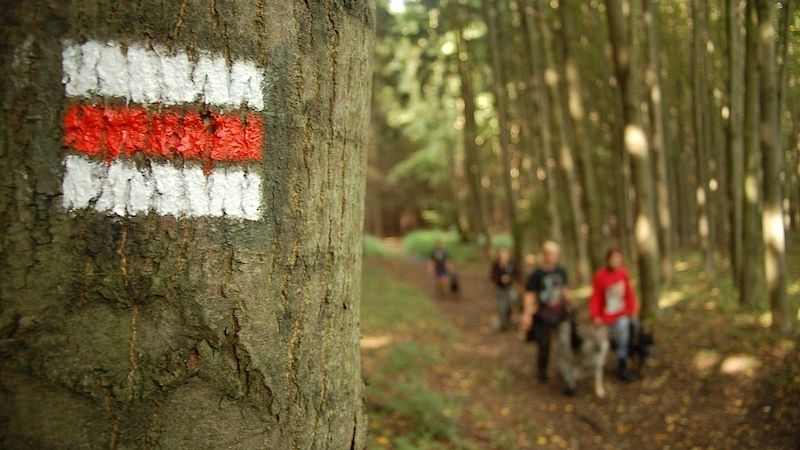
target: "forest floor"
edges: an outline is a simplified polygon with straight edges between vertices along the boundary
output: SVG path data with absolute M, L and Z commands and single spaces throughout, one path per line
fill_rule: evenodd
M 517 332 L 501 333 L 495 330 L 495 303 L 485 264 L 465 264 L 458 267 L 463 290 L 460 300 L 436 301 L 423 261 L 397 256 L 365 259 L 362 311 L 362 349 L 370 427 L 369 448 L 408 449 L 464 448 L 475 449 L 581 448 L 634 449 L 795 449 L 800 448 L 800 340 L 775 336 L 766 326 L 763 312 L 740 313 L 730 283 L 722 279 L 704 280 L 698 260 L 690 256 L 677 260 L 675 277 L 665 288 L 661 304 L 663 309 L 655 331 L 657 356 L 649 362 L 644 378 L 627 385 L 615 380 L 611 355 L 606 368 L 607 399 L 594 397 L 589 379 L 581 381 L 577 397 L 564 397 L 553 359 L 550 382 L 541 385 L 534 377 L 536 346 L 522 342 Z M 793 264 L 789 290 L 797 305 L 800 294 L 800 266 Z M 576 298 L 586 298 L 586 290 L 577 292 Z

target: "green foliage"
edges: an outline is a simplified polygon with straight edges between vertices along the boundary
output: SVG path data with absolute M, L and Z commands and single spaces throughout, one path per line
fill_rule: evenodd
M 402 335 L 415 330 L 423 329 L 427 333 L 435 335 L 439 339 L 450 341 L 457 339 L 457 334 L 455 328 L 441 326 L 445 322 L 432 300 L 424 293 L 408 285 L 392 279 L 379 265 L 364 265 L 362 283 L 361 327 L 363 335 Z
M 453 441 L 458 434 L 459 399 L 448 397 L 435 390 L 424 376 L 440 359 L 439 347 L 448 347 L 458 338 L 456 330 L 443 317 L 430 298 L 418 290 L 394 279 L 378 265 L 364 266 L 362 312 L 362 330 L 365 336 L 390 336 L 393 344 L 376 354 L 366 354 L 363 360 L 368 379 L 367 394 L 368 411 L 371 424 L 382 431 L 391 430 L 390 443 L 394 449 L 428 449 L 453 448 L 443 443 Z M 423 342 L 442 342 L 441 346 L 418 343 Z
M 436 246 L 437 242 L 442 241 L 452 259 L 457 262 L 475 261 L 481 257 L 482 239 L 478 242 L 462 242 L 456 231 L 447 231 L 436 229 L 422 229 L 413 231 L 406 235 L 403 241 L 403 249 L 409 255 L 421 258 L 428 258 Z M 492 244 L 493 248 L 506 247 L 510 248 L 513 243 L 511 236 L 507 234 L 497 234 L 492 237 Z
M 390 255 L 390 251 L 386 247 L 381 239 L 375 236 L 369 235 L 364 235 L 363 240 L 363 255 L 367 257 L 385 257 Z
M 404 436 L 404 440 L 415 441 L 444 440 L 452 439 L 457 433 L 458 429 L 456 421 L 457 407 L 454 401 L 433 389 L 423 375 L 423 370 L 430 368 L 439 358 L 435 348 L 421 345 L 413 341 L 409 341 L 393 345 L 382 373 L 372 379 L 367 391 L 384 408 L 393 416 L 401 418 L 412 431 Z

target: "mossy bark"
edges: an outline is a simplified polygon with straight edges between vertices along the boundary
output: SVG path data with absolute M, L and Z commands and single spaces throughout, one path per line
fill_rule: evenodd
M 46 1 L 6 2 L 2 20 L 0 139 L 0 229 L 0 332 L 0 393 L 0 448 L 362 448 L 364 441 L 358 335 L 362 218 L 373 14 L 371 0 L 291 1 L 279 0 L 83 1 Z M 61 71 L 61 52 L 64 39 L 162 45 L 191 53 L 201 50 L 252 60 L 265 69 L 265 158 L 255 167 L 263 176 L 264 217 L 254 223 L 222 219 L 179 219 L 151 215 L 117 219 L 91 211 L 66 212 L 61 206 L 62 120 L 66 104 Z

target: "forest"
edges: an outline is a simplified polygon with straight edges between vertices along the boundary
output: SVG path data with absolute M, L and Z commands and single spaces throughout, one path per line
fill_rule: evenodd
M 656 315 L 659 285 L 670 279 L 673 254 L 686 248 L 702 252 L 705 275 L 712 276 L 725 264 L 730 264 L 741 305 L 754 305 L 768 289 L 774 326 L 789 331 L 796 314 L 786 301 L 786 237 L 800 230 L 800 153 L 794 117 L 798 112 L 798 18 L 792 2 L 696 1 L 587 1 L 493 0 L 481 1 L 388 1 L 379 9 L 365 231 L 377 235 L 397 235 L 418 227 L 454 229 L 462 241 L 477 241 L 500 231 L 511 234 L 516 259 L 549 238 L 566 244 L 579 280 L 587 281 L 609 244 L 620 245 L 630 258 L 638 260 L 644 308 Z

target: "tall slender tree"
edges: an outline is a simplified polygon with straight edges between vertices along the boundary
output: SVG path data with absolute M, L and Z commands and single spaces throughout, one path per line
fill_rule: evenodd
M 666 279 L 672 276 L 672 215 L 670 207 L 669 183 L 667 167 L 667 149 L 665 143 L 664 108 L 662 98 L 660 67 L 658 4 L 653 0 L 642 0 L 647 47 L 647 65 L 645 77 L 645 82 L 648 92 L 650 122 L 652 128 L 651 139 L 653 160 L 654 164 L 656 203 L 659 233 L 658 232 L 661 277 Z
M 567 114 L 563 106 L 563 100 L 559 84 L 559 78 L 553 53 L 552 34 L 546 22 L 545 10 L 549 9 L 546 0 L 535 0 L 537 4 L 536 24 L 541 41 L 542 54 L 544 61 L 545 83 L 549 92 L 554 118 L 559 140 L 558 160 L 568 187 L 567 191 L 572 215 L 572 235 L 575 245 L 577 257 L 576 265 L 577 271 L 577 278 L 579 282 L 589 282 L 591 275 L 591 266 L 589 250 L 589 243 L 585 236 L 583 228 L 586 221 L 583 207 L 580 200 L 579 176 L 575 162 L 574 151 L 568 130 L 568 121 Z
M 616 77 L 623 106 L 624 126 L 624 143 L 626 152 L 630 155 L 636 195 L 636 215 L 635 230 L 639 269 L 642 310 L 645 316 L 653 316 L 658 312 L 659 282 L 657 227 L 652 180 L 652 165 L 649 145 L 641 121 L 641 111 L 639 103 L 638 87 L 631 81 L 631 72 L 640 69 L 632 65 L 631 53 L 627 38 L 627 25 L 623 10 L 622 0 L 606 0 L 606 9 Z
M 557 163 L 554 157 L 552 132 L 550 100 L 546 82 L 546 65 L 543 61 L 541 46 L 542 37 L 536 29 L 534 24 L 536 11 L 532 0 L 526 0 L 522 5 L 523 9 L 521 17 L 530 58 L 531 65 L 530 69 L 533 75 L 536 89 L 535 93 L 538 110 L 536 117 L 541 140 L 544 159 L 544 168 L 546 180 L 548 212 L 550 217 L 550 238 L 559 242 L 563 241 L 562 225 L 558 205 L 558 187 L 556 167 Z
M 503 184 L 507 218 L 512 231 L 514 259 L 519 262 L 522 258 L 522 245 L 523 235 L 521 225 L 518 219 L 517 198 L 512 182 L 511 173 L 513 157 L 510 142 L 508 112 L 508 101 L 506 85 L 505 69 L 501 60 L 500 40 L 497 17 L 499 13 L 497 0 L 481 0 L 482 9 L 488 32 L 488 43 L 490 66 L 492 70 L 491 87 L 495 102 L 495 109 L 498 119 L 501 156 L 501 180 Z
M 714 240 L 712 235 L 713 225 L 711 217 L 711 207 L 709 203 L 709 153 L 710 141 L 709 136 L 711 132 L 707 119 L 707 95 L 705 58 L 707 41 L 705 33 L 706 24 L 703 5 L 698 4 L 703 0 L 691 0 L 692 18 L 692 96 L 694 124 L 693 128 L 694 134 L 696 174 L 696 201 L 698 210 L 697 219 L 698 233 L 704 264 L 705 273 L 709 276 L 715 272 Z
M 475 116 L 476 111 L 474 90 L 470 62 L 470 47 L 464 36 L 464 28 L 468 22 L 463 10 L 458 12 L 459 16 L 457 27 L 458 44 L 457 67 L 460 80 L 460 91 L 464 117 L 463 138 L 465 174 L 469 193 L 477 223 L 479 233 L 484 236 L 484 244 L 487 251 L 490 241 L 488 214 L 481 181 L 482 177 L 479 149 L 476 142 L 478 134 Z
M 727 200 L 730 204 L 730 250 L 733 273 L 733 279 L 738 281 L 740 277 L 743 258 L 743 232 L 744 176 L 744 146 L 743 129 L 745 93 L 744 88 L 744 70 L 741 10 L 742 0 L 726 0 L 726 24 L 728 49 L 728 118 L 726 130 L 727 136 L 727 146 L 728 195 Z
M 743 254 L 748 256 L 755 267 L 762 267 L 763 250 L 759 219 L 761 210 L 761 167 L 759 141 L 759 123 L 760 111 L 759 100 L 758 43 L 758 20 L 755 8 L 754 0 L 746 0 L 746 7 L 744 16 L 745 28 L 745 94 L 743 127 L 745 171 L 743 188 L 742 239 Z M 742 270 L 739 274 L 739 304 L 752 306 L 756 304 L 758 288 L 762 284 L 763 272 L 759 270 Z
M 578 173 L 578 187 L 580 191 L 580 199 L 586 221 L 584 228 L 584 238 L 589 241 L 591 262 L 594 267 L 598 267 L 601 263 L 603 249 L 602 228 L 603 217 L 595 179 L 591 148 L 586 127 L 587 120 L 583 97 L 583 89 L 579 67 L 574 58 L 573 46 L 576 42 L 574 2 L 560 0 L 557 4 L 558 18 L 554 23 L 557 38 L 556 42 L 558 50 L 560 74 L 566 88 L 568 116 Z
M 783 213 L 783 197 L 780 180 L 783 157 L 783 153 L 780 147 L 780 132 L 778 104 L 778 80 L 776 68 L 776 9 L 774 0 L 755 0 L 758 23 L 758 61 L 760 96 L 760 114 L 759 137 L 762 160 L 764 207 L 762 226 L 766 283 L 772 315 L 772 324 L 774 329 L 787 333 L 793 328 L 793 313 L 790 309 L 786 291 L 786 249 Z

